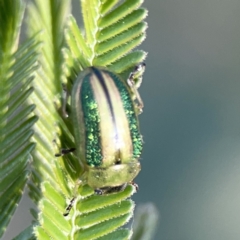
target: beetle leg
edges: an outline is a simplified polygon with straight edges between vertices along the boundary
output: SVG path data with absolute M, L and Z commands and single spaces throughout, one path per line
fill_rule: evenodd
M 129 184 L 135 187 L 136 191 L 136 193 L 139 189 L 138 183 L 137 185 L 136 183 L 132 181 L 133 182 L 129 182 Z
M 68 216 L 68 215 L 70 212 L 72 208 L 77 197 L 76 198 L 77 194 L 77 191 L 79 187 L 82 183 L 82 180 L 78 180 L 76 183 L 75 187 L 74 188 L 74 193 L 73 197 L 74 196 L 71 200 L 66 209 L 64 214 L 62 215 L 64 216 Z
M 142 81 L 142 76 L 145 70 L 145 63 L 141 63 L 137 65 L 133 71 L 134 72 L 131 72 L 127 80 L 128 85 L 129 85 L 133 92 L 134 96 L 134 97 L 137 101 L 137 106 L 139 115 L 141 113 L 144 106 L 143 102 L 137 89 L 140 85 Z
M 130 73 L 129 78 L 133 82 L 137 89 L 140 87 L 142 81 L 142 77 L 146 67 L 146 64 L 143 62 L 135 66 L 134 70 Z
M 103 193 L 104 193 L 102 189 L 95 189 L 94 191 L 96 195 L 103 195 Z
M 74 202 L 76 198 L 75 196 L 74 198 L 72 198 L 69 204 L 66 209 L 64 214 L 62 215 L 64 216 L 68 216 L 70 212 L 71 208 L 72 209 Z
M 73 148 L 69 148 L 71 149 L 61 149 L 61 152 L 57 154 L 55 154 L 55 157 L 59 157 L 70 153 L 75 151 L 77 149 Z

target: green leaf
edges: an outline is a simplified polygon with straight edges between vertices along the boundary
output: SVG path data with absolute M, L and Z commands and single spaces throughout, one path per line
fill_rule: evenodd
M 25 42 L 22 46 L 18 47 L 18 40 L 25 6 L 20 0 L 14 1 L 12 0 L 8 1 L 0 0 L 0 21 L 1 23 L 0 34 L 0 123 L 0 210 L 1 214 L 0 219 L 0 237 L 2 236 L 16 209 L 23 194 L 24 188 L 29 177 L 29 171 L 27 170 L 29 163 L 32 159 L 30 153 L 36 144 L 30 143 L 30 139 L 33 134 L 32 128 L 33 124 L 37 121 L 37 117 L 31 114 L 35 106 L 33 105 L 26 105 L 26 100 L 33 90 L 30 86 L 33 79 L 33 75 L 36 68 L 37 56 L 37 50 L 39 46 L 36 42 L 34 37 Z
M 68 25 L 65 36 L 69 49 L 64 50 L 64 55 L 66 62 L 67 76 L 66 83 L 72 84 L 81 70 L 89 66 L 101 66 L 106 67 L 121 75 L 128 74 L 132 68 L 145 59 L 147 53 L 137 50 L 133 50 L 145 39 L 147 24 L 143 21 L 147 14 L 147 10 L 139 8 L 142 2 L 137 0 L 117 1 L 106 1 L 90 0 L 88 1 L 82 1 L 82 9 L 84 25 L 84 30 L 79 30 L 76 21 L 72 16 L 69 18 Z M 71 233 L 72 239 L 129 239 L 132 233 L 130 229 L 118 229 L 122 226 L 127 223 L 133 214 L 134 205 L 131 200 L 124 200 L 131 196 L 136 190 L 130 186 L 123 192 L 106 196 L 100 196 L 88 195 L 86 199 L 80 189 L 70 214 L 73 224 Z M 128 191 L 132 192 L 125 196 Z
M 104 239 L 111 239 L 109 236 L 120 227 L 127 223 L 131 218 L 133 214 L 134 207 L 134 203 L 129 199 L 136 190 L 134 186 L 128 186 L 124 191 L 117 193 L 106 195 L 101 196 L 95 195 L 87 195 L 85 198 L 83 192 L 85 187 L 80 188 L 78 198 L 76 201 L 77 203 L 73 208 L 73 210 L 70 214 L 72 218 L 75 217 L 75 229 L 73 229 L 74 239 L 99 239 L 104 236 Z M 125 235 L 129 236 L 131 235 L 131 231 L 124 229 Z
M 35 238 L 35 236 L 33 234 L 33 226 L 31 225 L 28 227 L 12 240 L 34 240 Z
M 152 240 L 156 231 L 156 228 L 159 222 L 159 214 L 158 210 L 155 205 L 151 203 L 148 203 L 137 206 L 137 210 L 135 216 L 133 229 L 133 233 L 132 240 Z
M 30 4 L 28 10 L 28 33 L 30 37 L 39 32 L 41 33 L 38 37 L 38 42 L 42 43 L 40 62 L 41 67 L 36 74 L 36 78 L 33 84 L 35 90 L 30 99 L 31 102 L 36 104 L 35 114 L 39 116 L 39 120 L 34 127 L 35 132 L 34 139 L 37 143 L 36 150 L 33 155 L 33 167 L 32 182 L 28 184 L 30 190 L 29 195 L 38 206 L 39 213 L 32 211 L 34 217 L 38 219 L 38 224 L 34 228 L 34 234 L 39 239 L 63 239 L 67 238 L 71 231 L 71 226 L 68 219 L 64 218 L 63 214 L 66 203 L 66 196 L 72 196 L 71 188 L 75 185 L 71 181 L 70 169 L 66 167 L 69 172 L 68 174 L 64 167 L 70 165 L 67 160 L 63 162 L 63 158 L 55 158 L 54 154 L 58 152 L 61 146 L 59 142 L 63 131 L 66 137 L 62 141 L 73 146 L 73 138 L 60 114 L 61 113 L 61 98 L 62 82 L 64 78 L 63 56 L 64 36 L 64 29 L 66 20 L 70 7 L 70 1 L 46 0 L 38 0 Z M 76 175 L 74 168 L 74 174 Z
M 30 102 L 36 104 L 35 114 L 40 117 L 34 128 L 34 139 L 37 143 L 36 150 L 33 155 L 33 165 L 32 182 L 28 184 L 30 191 L 29 195 L 38 206 L 39 214 L 33 211 L 33 216 L 37 217 L 38 223 L 34 228 L 34 233 L 37 239 L 129 239 L 132 234 L 132 229 L 120 228 L 130 220 L 133 214 L 134 204 L 129 198 L 137 191 L 133 186 L 129 186 L 121 192 L 104 196 L 95 196 L 93 190 L 85 184 L 80 183 L 82 169 L 78 158 L 73 154 L 57 158 L 53 156 L 62 148 L 70 148 L 75 147 L 71 119 L 64 117 L 62 109 L 63 96 L 62 85 L 68 92 L 80 71 L 91 65 L 105 66 L 120 74 L 127 72 L 146 57 L 146 52 L 134 50 L 145 38 L 146 23 L 143 21 L 147 14 L 146 10 L 139 8 L 142 2 L 138 0 L 118 1 L 107 0 L 103 1 L 97 0 L 82 1 L 82 10 L 85 29 L 80 31 L 74 18 L 69 16 L 70 1 L 48 0 L 36 0 L 29 5 L 28 32 L 30 37 L 40 32 L 37 42 L 42 43 L 40 62 L 40 68 L 37 72 L 35 80 L 33 84 L 34 90 L 30 97 Z M 68 216 L 64 217 L 65 210 L 72 200 L 74 205 Z M 67 113 L 71 111 L 67 103 Z M 119 14 L 117 18 L 112 12 Z
M 133 50 L 135 48 L 145 40 L 147 24 L 143 21 L 147 15 L 147 10 L 140 7 L 143 1 L 139 0 L 113 1 L 105 1 L 89 0 L 87 1 L 82 1 L 82 10 L 85 30 L 85 34 L 77 28 L 76 22 L 73 17 L 69 18 L 69 27 L 66 32 L 66 39 L 71 51 L 70 53 L 76 62 L 80 62 L 80 66 L 75 67 L 74 72 L 78 72 L 89 65 L 107 67 L 120 75 L 125 71 L 129 71 L 138 63 L 143 61 L 146 56 L 146 52 Z
M 41 190 L 43 182 L 48 181 L 54 188 L 67 195 L 70 195 L 69 183 L 66 182 L 64 169 L 65 164 L 62 158 L 55 159 L 54 155 L 58 150 L 58 143 L 54 142 L 58 140 L 61 133 L 61 128 L 66 130 L 66 126 L 58 111 L 61 107 L 61 100 L 62 80 L 64 75 L 63 68 L 63 60 L 62 49 L 64 45 L 64 27 L 70 7 L 70 1 L 46 0 L 37 0 L 30 3 L 28 7 L 28 34 L 30 38 L 40 32 L 37 36 L 38 43 L 42 43 L 39 62 L 40 68 L 37 72 L 35 80 L 33 83 L 34 91 L 30 98 L 30 102 L 36 104 L 35 114 L 39 116 L 39 120 L 34 127 L 35 133 L 33 137 L 37 144 L 36 150 L 33 154 L 33 171 L 31 181 L 29 184 L 29 195 L 42 211 L 37 215 L 35 211 L 32 211 L 34 217 L 37 217 L 40 224 L 45 214 L 45 209 L 42 208 L 43 203 L 48 201 L 48 196 L 44 196 Z M 64 212 L 65 201 L 63 201 L 61 212 Z M 70 138 L 73 143 L 72 134 Z M 40 229 L 38 226 L 36 229 Z

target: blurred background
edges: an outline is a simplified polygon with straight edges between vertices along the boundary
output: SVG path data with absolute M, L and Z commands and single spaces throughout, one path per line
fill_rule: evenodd
M 147 40 L 139 47 L 149 53 L 146 62 L 147 66 L 140 92 L 145 104 L 144 112 L 140 117 L 141 129 L 145 144 L 141 161 L 142 165 L 142 170 L 136 181 L 140 187 L 140 191 L 133 196 L 137 204 L 151 201 L 156 205 L 160 213 L 160 219 L 154 240 L 240 240 L 240 234 L 240 66 L 240 0 L 159 0 L 145 0 L 144 6 L 150 11 L 147 20 L 149 26 Z M 28 209 L 31 204 L 30 200 L 24 198 L 20 205 L 4 239 L 9 240 L 28 225 L 31 219 Z M 78 0 L 74 0 L 73 12 L 76 17 L 80 17 Z

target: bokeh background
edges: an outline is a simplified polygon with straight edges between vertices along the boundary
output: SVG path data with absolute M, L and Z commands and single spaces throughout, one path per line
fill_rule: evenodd
M 140 91 L 145 104 L 144 113 L 140 116 L 141 130 L 145 140 L 144 150 L 141 161 L 142 165 L 142 170 L 136 181 L 140 187 L 140 191 L 133 197 L 137 204 L 151 201 L 156 205 L 160 213 L 160 217 L 155 240 L 240 240 L 240 234 L 240 0 L 145 0 L 144 6 L 150 11 L 147 20 L 149 24 L 148 37 L 141 47 L 149 53 L 146 63 L 147 68 Z M 9 240 L 28 225 L 31 219 L 28 209 L 31 203 L 25 196 L 4 239 Z M 74 0 L 73 14 L 80 18 L 78 1 Z

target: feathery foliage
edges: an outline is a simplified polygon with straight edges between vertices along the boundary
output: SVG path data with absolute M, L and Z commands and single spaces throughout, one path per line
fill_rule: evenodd
M 59 130 L 59 126 L 65 125 L 62 119 L 59 115 L 57 109 L 61 105 L 60 100 L 62 86 L 61 83 L 61 79 L 63 75 L 62 67 L 63 61 L 62 54 L 62 50 L 64 43 L 63 31 L 67 16 L 69 12 L 70 5 L 70 1 L 59 1 L 39 0 L 29 5 L 28 12 L 29 15 L 27 19 L 29 36 L 32 36 L 39 32 L 38 41 L 42 43 L 42 46 L 40 60 L 40 67 L 37 72 L 35 80 L 33 84 L 35 90 L 29 100 L 37 105 L 35 112 L 40 119 L 34 127 L 35 133 L 33 138 L 37 143 L 36 151 L 34 151 L 33 156 L 34 159 L 33 164 L 32 181 L 29 185 L 30 192 L 30 196 L 39 207 L 41 212 L 41 205 L 45 201 L 40 202 L 43 196 L 41 189 L 41 185 L 46 181 L 56 189 L 61 189 L 58 191 L 69 196 L 70 192 L 67 185 L 64 181 L 65 178 L 63 174 L 62 168 L 64 168 L 63 159 L 55 159 L 54 154 L 58 150 L 53 140 L 57 138 Z M 33 216 L 37 216 L 37 214 L 33 212 Z M 42 216 L 44 218 L 44 212 Z
M 75 146 L 70 118 L 64 118 L 62 111 L 62 84 L 69 91 L 73 83 L 80 71 L 89 66 L 103 66 L 123 76 L 127 76 L 134 66 L 145 59 L 147 53 L 137 50 L 132 51 L 145 39 L 146 22 L 142 22 L 147 15 L 146 10 L 141 8 L 142 0 L 111 1 L 107 0 L 82 0 L 81 3 L 84 26 L 84 32 L 80 31 L 74 18 L 69 15 L 70 0 L 63 1 L 59 0 L 36 0 L 28 7 L 28 33 L 30 38 L 40 32 L 37 42 L 42 43 L 40 62 L 40 66 L 33 84 L 35 91 L 30 97 L 30 102 L 36 104 L 35 114 L 40 118 L 34 127 L 35 133 L 33 138 L 37 145 L 36 150 L 33 154 L 33 168 L 31 182 L 29 186 L 31 197 L 38 207 L 39 212 L 31 211 L 38 223 L 34 228 L 34 234 L 39 239 L 130 239 L 132 231 L 126 228 L 120 228 L 130 220 L 133 214 L 134 204 L 129 198 L 135 191 L 135 187 L 129 186 L 122 192 L 101 196 L 94 195 L 94 191 L 86 185 L 83 186 L 79 184 L 81 169 L 79 161 L 73 153 L 56 159 L 53 155 L 58 152 L 60 148 L 69 148 Z M 63 216 L 66 207 L 73 197 L 76 197 L 73 207 L 68 217 Z
M 155 233 L 159 218 L 159 215 L 158 210 L 154 204 L 150 203 L 145 203 L 147 204 L 142 204 L 137 207 L 137 210 L 135 216 L 133 228 L 133 233 L 132 240 L 151 240 Z
M 33 181 L 30 187 L 32 197 L 38 205 L 40 210 L 39 219 L 40 224 L 35 229 L 35 234 L 41 239 L 48 237 L 67 239 L 96 239 L 102 236 L 106 239 L 106 235 L 113 236 L 112 232 L 129 220 L 132 214 L 134 204 L 129 200 L 122 201 L 132 195 L 135 190 L 130 186 L 123 192 L 107 196 L 93 196 L 93 190 L 85 186 L 78 189 L 77 202 L 68 218 L 62 216 L 66 203 L 65 198 L 72 199 L 80 168 L 77 158 L 71 155 L 64 158 L 54 159 L 53 154 L 57 151 L 53 141 L 59 146 L 69 147 L 74 145 L 71 127 L 68 119 L 61 119 L 60 103 L 61 83 L 70 79 L 70 83 L 74 81 L 78 72 L 89 65 L 107 66 L 109 65 L 120 73 L 130 68 L 146 56 L 143 52 L 127 53 L 138 45 L 144 37 L 144 32 L 139 31 L 137 26 L 146 15 L 140 20 L 130 22 L 124 27 L 114 26 L 119 31 L 114 33 L 112 25 L 117 24 L 120 19 L 126 20 L 126 16 L 136 11 L 141 2 L 137 1 L 127 1 L 118 6 L 114 10 L 110 11 L 114 5 L 109 6 L 109 0 L 103 3 L 96 1 L 82 1 L 82 8 L 85 26 L 85 36 L 80 32 L 73 17 L 69 18 L 69 27 L 66 33 L 67 42 L 70 49 L 64 48 L 63 34 L 64 24 L 68 12 L 67 1 L 36 1 L 36 5 L 31 5 L 30 10 L 29 22 L 30 36 L 42 29 L 41 41 L 43 41 L 43 46 L 41 63 L 43 67 L 39 70 L 35 84 L 35 92 L 30 99 L 39 106 L 36 112 L 40 119 L 35 128 L 36 133 L 34 138 L 38 143 L 37 149 L 34 155 L 34 164 Z M 113 233 L 123 237 L 119 239 L 128 239 L 131 233 L 123 229 Z M 130 25 L 138 30 L 132 37 L 128 29 Z M 128 59 L 121 68 L 117 67 L 123 56 Z M 114 16 L 113 11 L 120 13 L 119 18 L 112 19 L 110 15 Z M 101 31 L 105 30 L 108 35 L 104 40 Z M 64 50 L 66 62 L 63 67 L 64 61 L 61 54 Z M 42 182 L 42 192 L 39 191 L 39 186 Z M 122 39 L 127 38 L 127 44 Z M 57 142 L 60 137 L 61 143 Z
M 36 116 L 30 115 L 35 107 L 34 105 L 26 105 L 26 100 L 34 89 L 29 86 L 33 79 L 33 74 L 36 67 L 38 45 L 33 37 L 19 47 L 19 35 L 25 6 L 20 0 L 16 1 L 11 0 L 9 1 L 0 0 L 0 20 L 1 24 L 0 33 L 0 119 L 0 199 L 0 237 L 2 236 L 15 211 L 16 208 L 22 196 L 24 188 L 29 177 L 29 172 L 27 169 L 31 160 L 30 153 L 36 144 L 30 143 L 30 139 L 33 133 L 31 128 L 38 118 Z
M 66 54 L 72 68 L 78 73 L 81 69 L 79 65 L 83 68 L 90 66 L 101 66 L 106 67 L 114 72 L 127 77 L 129 73 L 137 64 L 145 59 L 146 53 L 140 50 L 131 51 L 140 44 L 146 38 L 146 33 L 147 23 L 143 21 L 147 15 L 147 11 L 143 8 L 139 8 L 144 0 L 129 0 L 118 2 L 120 1 L 103 1 L 91 0 L 89 1 L 82 1 L 82 13 L 83 17 L 85 34 L 81 31 L 79 29 L 74 18 L 70 16 L 69 23 L 69 27 L 66 32 L 66 39 L 70 49 Z

